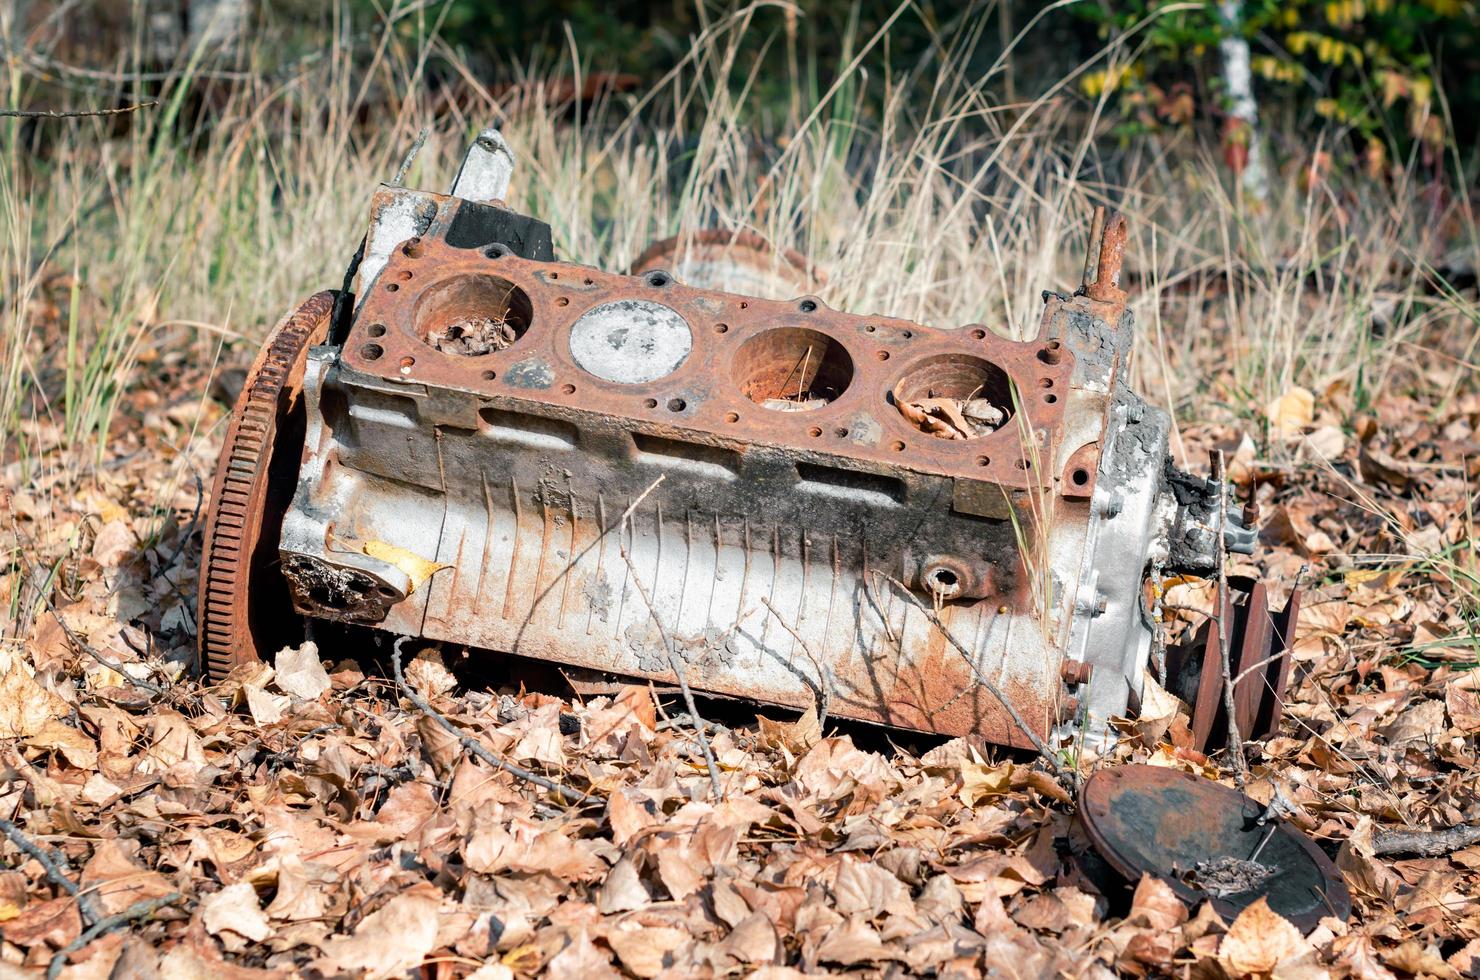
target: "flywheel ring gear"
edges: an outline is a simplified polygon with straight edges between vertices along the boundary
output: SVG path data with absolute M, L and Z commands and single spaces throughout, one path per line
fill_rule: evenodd
M 302 382 L 309 348 L 327 339 L 337 293 L 323 290 L 277 324 L 254 361 L 234 407 L 215 472 L 203 539 L 197 612 L 200 664 L 210 679 L 218 681 L 239 665 L 257 661 L 302 638 L 301 621 L 293 610 L 285 580 L 275 573 L 281 522 L 294 494 L 305 434 Z

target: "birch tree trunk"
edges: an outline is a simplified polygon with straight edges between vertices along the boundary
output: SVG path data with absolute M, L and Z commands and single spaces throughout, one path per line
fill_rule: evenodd
M 1261 142 L 1259 135 L 1257 102 L 1254 96 L 1250 49 L 1242 33 L 1242 0 L 1221 0 L 1219 8 L 1227 33 L 1220 42 L 1220 52 L 1230 105 L 1230 117 L 1240 125 L 1247 140 L 1247 155 L 1241 177 L 1243 189 L 1262 203 L 1268 197 L 1268 177 L 1263 163 Z

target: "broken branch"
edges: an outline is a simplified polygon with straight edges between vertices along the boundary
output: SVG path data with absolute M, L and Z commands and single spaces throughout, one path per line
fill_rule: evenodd
M 1375 855 L 1409 854 L 1430 857 L 1444 856 L 1480 841 L 1480 824 L 1462 824 L 1445 830 L 1429 831 L 1404 829 L 1391 831 L 1378 829 L 1374 832 L 1372 850 Z
M 121 663 L 116 664 L 109 661 L 72 631 L 52 602 L 50 596 L 44 596 L 43 598 L 51 614 L 61 628 L 69 643 L 78 651 L 87 655 L 104 667 L 118 674 L 129 684 L 154 695 L 162 694 L 164 689 L 148 681 L 131 676 L 124 670 Z
M 481 760 L 518 778 L 555 793 L 568 803 L 579 804 L 590 802 L 600 802 L 599 798 L 568 788 L 555 781 L 500 758 L 434 708 L 429 701 L 408 685 L 404 678 L 401 665 L 401 645 L 414 638 L 402 635 L 393 645 L 392 662 L 395 682 L 400 691 L 421 711 L 458 739 L 465 749 Z
M 181 893 L 174 892 L 158 898 L 136 902 L 118 913 L 99 920 L 70 943 L 58 950 L 49 963 L 46 975 L 47 980 L 56 980 L 63 970 L 70 955 L 80 950 L 99 937 L 134 920 L 149 917 L 162 908 L 180 901 L 185 897 Z
M 647 593 L 640 580 L 625 545 L 619 543 L 619 550 L 632 576 L 632 580 L 648 609 L 650 616 L 658 628 L 667 661 L 678 683 L 690 716 L 694 722 L 693 728 L 698 740 L 708 773 L 712 789 L 716 799 L 723 799 L 718 769 L 705 733 L 706 723 L 699 712 L 691 691 L 667 633 Z
M 16 825 L 8 820 L 0 819 L 0 830 L 22 851 L 40 864 L 51 882 L 76 899 L 80 910 L 85 920 L 90 923 L 99 922 L 99 914 L 89 895 L 80 891 L 78 885 L 67 876 L 58 857 L 48 853 L 37 844 Z

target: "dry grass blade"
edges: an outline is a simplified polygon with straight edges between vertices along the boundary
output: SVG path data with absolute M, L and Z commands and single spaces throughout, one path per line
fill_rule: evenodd
M 25 110 L 10 108 L 0 108 L 0 117 L 6 117 L 32 119 L 62 119 L 122 115 L 159 105 L 158 101 L 150 101 L 127 106 L 103 109 L 55 111 L 51 110 Z

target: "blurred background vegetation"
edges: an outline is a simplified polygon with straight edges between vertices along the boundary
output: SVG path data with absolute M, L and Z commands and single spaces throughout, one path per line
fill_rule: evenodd
M 938 3 L 931 0 L 807 0 L 754 5 L 730 72 L 751 90 L 745 104 L 750 124 L 779 132 L 836 83 L 869 88 L 875 105 L 900 74 L 930 63 L 988 81 L 982 91 L 1005 106 L 1042 96 L 1072 76 L 1068 91 L 1122 140 L 1140 134 L 1223 129 L 1229 107 L 1218 43 L 1231 35 L 1248 40 L 1261 115 L 1280 120 L 1282 132 L 1325 132 L 1328 152 L 1377 174 L 1387 162 L 1417 152 L 1437 167 L 1445 144 L 1472 149 L 1480 126 L 1480 13 L 1474 0 L 1086 0 Z M 328 40 L 369 42 L 387 24 L 409 45 L 436 37 L 422 70 L 433 88 L 468 74 L 494 92 L 538 76 L 565 75 L 589 97 L 595 89 L 644 90 L 692 59 L 696 40 L 725 18 L 734 5 L 712 0 L 554 0 L 536 5 L 476 0 L 157 0 L 15 0 L 11 46 L 29 33 L 46 33 L 59 56 L 55 87 L 29 85 L 28 98 L 54 103 L 104 67 L 121 72 L 141 51 L 157 70 L 201 54 L 214 61 L 253 60 L 252 69 L 289 69 L 321 54 Z M 377 44 L 363 43 L 360 57 L 376 58 Z

